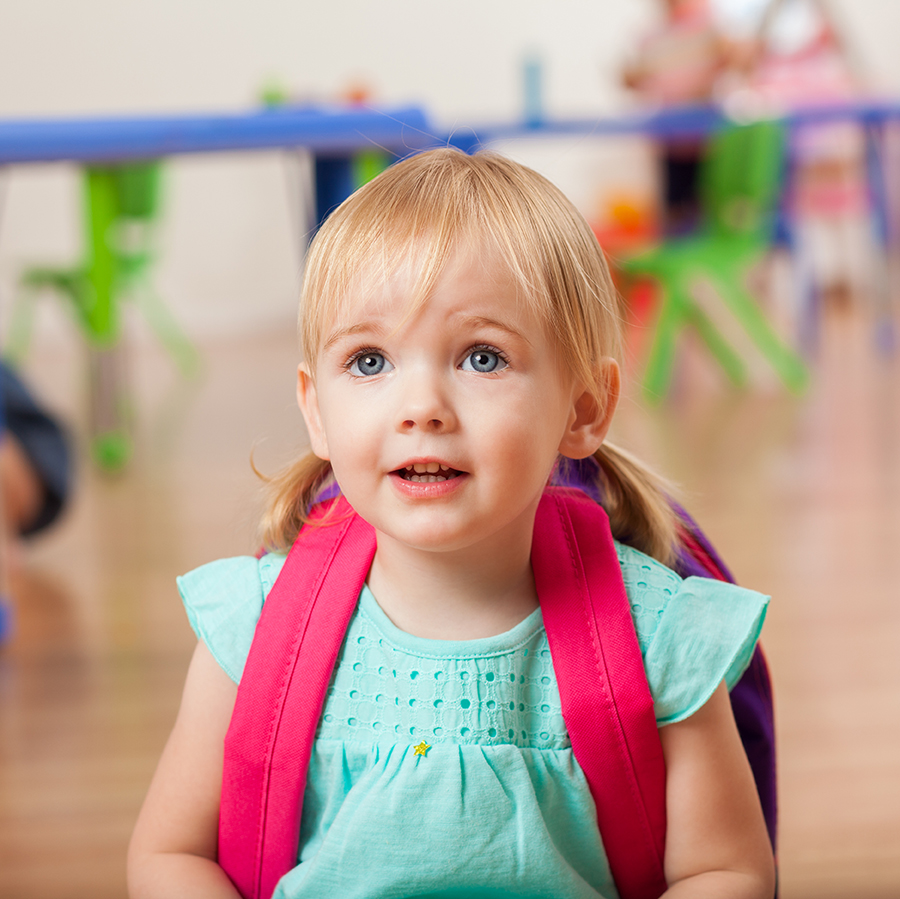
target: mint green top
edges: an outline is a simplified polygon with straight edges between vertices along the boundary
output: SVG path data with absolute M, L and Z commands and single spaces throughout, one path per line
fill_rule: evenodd
M 394 627 L 365 586 L 346 636 L 325 703 L 310 764 L 303 809 L 297 867 L 282 878 L 274 894 L 277 899 L 335 896 L 341 899 L 390 899 L 521 896 L 560 899 L 618 899 L 597 827 L 593 799 L 569 744 L 540 609 L 503 635 L 468 641 L 441 641 L 414 637 Z M 749 662 L 764 619 L 767 597 L 703 577 L 684 579 L 631 547 L 616 545 L 659 725 L 682 721 L 702 706 L 723 679 L 732 688 Z M 284 555 L 220 559 L 177 580 L 192 626 L 231 679 L 239 683 L 263 602 L 283 566 Z

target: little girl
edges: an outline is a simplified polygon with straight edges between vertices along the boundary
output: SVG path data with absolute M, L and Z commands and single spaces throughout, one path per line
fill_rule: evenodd
M 604 441 L 619 395 L 619 313 L 603 255 L 587 224 L 559 191 L 541 176 L 500 156 L 441 149 L 398 163 L 352 196 L 325 222 L 309 251 L 300 311 L 302 351 L 297 393 L 313 451 L 276 478 L 263 530 L 267 555 L 215 561 L 179 579 L 179 587 L 199 642 L 187 677 L 182 706 L 138 821 L 128 857 L 132 899 L 241 895 L 221 866 L 217 832 L 223 793 L 223 747 L 248 655 L 263 605 L 299 532 L 324 532 L 354 513 L 374 531 L 373 555 L 340 649 L 315 732 L 292 866 L 276 884 L 275 897 L 604 897 L 618 897 L 597 823 L 599 814 L 569 738 L 532 567 L 532 539 L 541 494 L 567 460 L 590 460 L 616 540 L 615 551 L 640 648 L 665 762 L 665 896 L 772 897 L 773 859 L 754 784 L 732 717 L 727 693 L 750 659 L 764 617 L 765 597 L 702 577 L 682 580 L 667 567 L 675 551 L 675 519 L 658 481 L 632 458 Z M 340 493 L 348 513 L 307 524 L 317 500 Z

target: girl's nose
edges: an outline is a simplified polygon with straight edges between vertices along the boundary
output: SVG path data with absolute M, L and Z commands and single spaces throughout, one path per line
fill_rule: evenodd
M 442 432 L 452 430 L 457 426 L 457 420 L 451 398 L 448 394 L 448 385 L 443 384 L 437 376 L 419 372 L 411 372 L 405 385 L 397 415 L 398 429 L 404 431 L 419 429 L 435 432 Z

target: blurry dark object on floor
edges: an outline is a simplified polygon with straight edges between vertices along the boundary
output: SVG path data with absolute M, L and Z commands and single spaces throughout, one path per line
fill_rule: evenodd
M 0 361 L 0 399 L 3 429 L 0 439 L 0 486 L 7 532 L 14 536 L 30 536 L 48 527 L 60 516 L 70 492 L 72 467 L 69 439 L 63 425 L 37 401 L 19 377 L 5 364 Z

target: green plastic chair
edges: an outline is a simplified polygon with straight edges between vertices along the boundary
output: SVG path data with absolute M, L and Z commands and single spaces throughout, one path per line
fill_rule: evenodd
M 782 181 L 785 134 L 783 126 L 774 122 L 761 122 L 750 125 L 726 127 L 711 138 L 700 177 L 701 225 L 696 233 L 667 240 L 656 247 L 619 263 L 619 267 L 628 277 L 652 277 L 660 287 L 659 311 L 642 382 L 643 393 L 649 402 L 661 402 L 670 387 L 678 338 L 683 329 L 693 327 L 730 379 L 736 386 L 746 386 L 748 375 L 745 362 L 697 301 L 696 288 L 703 280 L 712 284 L 725 309 L 755 344 L 790 391 L 800 394 L 808 384 L 809 373 L 802 359 L 778 337 L 744 283 L 751 267 L 764 257 L 771 245 Z
M 35 300 L 39 294 L 50 291 L 67 298 L 90 351 L 91 421 L 92 450 L 98 465 L 109 470 L 122 467 L 131 455 L 130 400 L 126 387 L 121 328 L 122 304 L 128 298 L 137 303 L 156 334 L 185 376 L 193 374 L 199 367 L 199 355 L 155 291 L 151 276 L 156 257 L 156 239 L 160 208 L 161 164 L 156 160 L 114 165 L 90 166 L 84 170 L 86 243 L 87 250 L 84 261 L 72 267 L 31 267 L 21 275 L 20 288 L 11 317 L 5 356 L 20 362 L 30 343 Z

